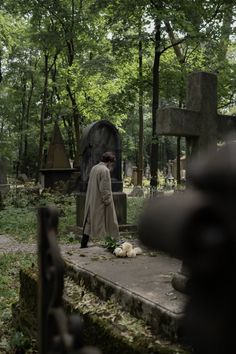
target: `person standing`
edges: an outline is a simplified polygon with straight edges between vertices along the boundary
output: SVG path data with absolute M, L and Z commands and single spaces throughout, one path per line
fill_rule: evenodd
M 96 165 L 92 168 L 90 173 L 86 197 L 83 227 L 83 234 L 81 242 L 81 248 L 86 248 L 90 238 L 102 238 L 106 236 L 110 236 L 114 238 L 119 238 L 119 228 L 112 193 L 110 172 L 113 168 L 116 159 L 114 154 L 111 152 L 105 152 L 102 156 L 101 162 Z

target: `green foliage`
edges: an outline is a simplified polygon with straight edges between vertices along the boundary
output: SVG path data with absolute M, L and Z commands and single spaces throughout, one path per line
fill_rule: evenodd
M 111 237 L 112 236 L 107 236 L 105 239 L 103 246 L 107 249 L 112 253 L 113 253 L 115 249 L 118 245 L 117 240 Z
M 128 199 L 127 222 L 131 224 L 136 224 L 138 220 L 138 218 L 143 208 L 145 200 L 143 197 L 129 197 Z
M 28 351 L 31 347 L 31 342 L 29 338 L 25 337 L 25 336 L 22 332 L 18 331 L 17 331 L 13 333 L 10 339 L 10 345 L 12 349 L 18 352 L 19 351 L 23 351 L 27 353 Z
M 16 303 L 18 299 L 19 289 L 19 272 L 20 268 L 24 267 L 28 267 L 32 266 L 35 262 L 35 256 L 31 255 L 27 255 L 20 253 L 13 254 L 4 254 L 0 255 L 0 290 L 1 288 L 0 297 L 0 353 L 5 354 L 11 354 L 22 351 L 29 354 L 35 352 L 30 349 L 30 344 L 28 340 L 21 332 L 14 328 L 12 321 L 11 308 L 12 304 Z
M 59 225 L 59 233 L 61 241 L 68 241 L 68 227 L 75 224 L 76 217 L 75 212 L 75 201 L 73 196 L 65 196 L 59 193 L 53 193 L 45 192 L 41 195 L 34 194 L 21 190 L 20 192 L 16 191 L 10 194 L 5 202 L 5 209 L 0 211 L 0 234 L 8 234 L 15 237 L 18 241 L 27 243 L 36 242 L 37 232 L 37 207 L 49 205 L 56 207 L 59 213 L 60 220 Z M 72 240 L 70 236 L 70 243 Z
M 61 242 L 73 242 L 77 240 L 74 234 L 70 229 L 76 225 L 76 207 L 75 198 L 72 196 L 68 196 L 58 193 L 45 192 L 40 195 L 29 193 L 26 191 L 23 190 L 15 192 L 11 192 L 5 202 L 5 208 L 0 211 L 0 234 L 5 234 L 13 236 L 17 240 L 21 242 L 36 243 L 37 231 L 37 207 L 49 205 L 56 207 L 59 213 L 59 236 Z M 128 202 L 127 213 L 128 223 L 135 224 L 143 206 L 144 198 L 128 198 Z
M 72 159 L 76 150 L 74 112 L 76 105 L 81 125 L 86 125 L 94 120 L 107 119 L 113 122 L 121 132 L 123 143 L 123 157 L 137 163 L 139 120 L 139 41 L 142 41 L 142 60 L 143 78 L 142 87 L 144 95 L 144 157 L 145 163 L 149 161 L 152 135 L 152 119 L 151 114 L 153 85 L 152 80 L 153 63 L 155 51 L 155 24 L 157 20 L 161 22 L 160 61 L 160 106 L 176 105 L 185 105 L 186 78 L 189 73 L 196 70 L 216 72 L 219 76 L 218 106 L 226 113 L 235 111 L 235 75 L 236 71 L 235 56 L 235 39 L 234 32 L 235 8 L 232 1 L 224 2 L 214 1 L 172 1 L 126 0 L 102 1 L 89 0 L 83 1 L 61 0 L 39 1 L 3 0 L 0 5 L 0 79 L 2 83 L 0 93 L 0 153 L 9 159 L 11 168 L 14 163 L 20 171 L 35 176 L 37 165 L 41 113 L 45 112 L 44 123 L 44 148 L 47 148 L 54 121 L 58 119 L 69 155 Z M 166 27 L 167 22 L 171 24 L 176 41 L 182 40 L 177 47 L 182 54 L 182 62 L 171 45 L 171 39 Z M 48 83 L 45 106 L 43 111 L 43 99 L 45 71 L 45 55 L 48 59 Z

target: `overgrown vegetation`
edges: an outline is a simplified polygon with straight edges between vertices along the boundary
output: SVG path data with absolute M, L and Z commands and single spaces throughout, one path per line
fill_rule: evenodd
M 0 255 L 0 275 L 1 273 L 0 282 L 0 354 L 12 354 L 21 353 L 30 354 L 34 353 L 31 342 L 25 337 L 21 331 L 15 328 L 12 324 L 12 317 L 11 308 L 13 303 L 17 302 L 19 295 L 19 272 L 20 268 L 34 266 L 36 257 L 30 254 L 14 253 L 16 254 L 4 254 Z
M 35 243 L 37 234 L 37 207 L 45 205 L 54 205 L 58 210 L 60 219 L 59 226 L 60 242 L 72 242 L 75 240 L 75 236 L 72 230 L 76 225 L 76 204 L 75 197 L 71 195 L 64 195 L 58 192 L 48 193 L 50 192 L 45 192 L 40 195 L 26 190 L 21 189 L 20 191 L 12 191 L 8 196 L 4 202 L 5 206 L 4 210 L 0 210 L 0 234 L 12 235 L 16 240 L 20 242 Z M 143 206 L 144 198 L 128 198 L 128 223 L 136 223 L 139 214 Z
M 21 242 L 36 242 L 37 230 L 37 207 L 45 205 L 53 205 L 59 210 L 60 222 L 59 229 L 61 240 L 66 240 L 69 233 L 66 229 L 70 226 L 75 225 L 75 220 L 76 216 L 75 211 L 75 200 L 73 196 L 65 196 L 60 193 L 53 193 L 45 192 L 40 195 L 39 194 L 35 194 L 26 189 L 24 190 L 11 192 L 5 201 L 5 209 L 0 211 L 0 234 L 7 234 L 12 236 Z
M 185 84 L 187 75 L 194 70 L 219 73 L 218 108 L 229 113 L 235 112 L 235 1 L 204 0 L 200 1 L 158 0 L 117 0 L 111 1 L 83 0 L 2 0 L 0 4 L 0 81 L 1 85 L 0 104 L 0 154 L 8 159 L 11 172 L 14 165 L 16 173 L 25 173 L 30 176 L 37 176 L 44 159 L 44 149 L 48 148 L 49 138 L 55 119 L 60 124 L 69 157 L 73 160 L 79 144 L 80 128 L 95 120 L 107 119 L 113 122 L 120 130 L 123 140 L 123 157 L 137 164 L 139 140 L 144 141 L 143 156 L 145 164 L 149 161 L 157 108 L 170 105 L 181 107 L 185 105 Z M 176 138 L 164 137 L 159 140 L 163 154 L 160 159 L 166 161 L 176 156 Z M 139 139 L 139 127 L 142 134 L 143 139 Z

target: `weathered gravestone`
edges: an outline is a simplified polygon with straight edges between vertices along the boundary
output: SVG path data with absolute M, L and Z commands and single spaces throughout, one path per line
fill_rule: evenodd
M 185 155 L 180 157 L 180 178 L 182 182 L 185 178 L 186 164 L 186 157 Z M 176 158 L 174 161 L 173 159 L 173 170 L 172 170 L 174 178 L 177 180 L 177 172 L 178 168 L 177 165 L 178 163 Z
M 134 165 L 131 161 L 127 160 L 129 161 L 125 161 L 124 166 L 124 177 L 132 177 L 133 169 L 133 165 Z
M 60 181 L 67 182 L 71 177 L 75 170 L 71 167 L 69 159 L 67 155 L 63 139 L 57 122 L 56 121 L 53 131 L 49 147 L 45 165 L 43 169 L 40 170 L 41 174 L 41 183 L 44 188 L 55 188 Z
M 102 120 L 91 124 L 85 128 L 82 139 L 79 160 L 80 177 L 79 188 L 79 192 L 77 196 L 77 224 L 79 227 L 83 227 L 84 208 L 86 196 L 86 193 L 90 172 L 93 166 L 101 161 L 102 154 L 109 151 L 114 153 L 116 157 L 116 161 L 114 169 L 111 174 L 113 197 L 119 224 L 123 225 L 127 223 L 127 199 L 126 195 L 123 191 L 121 160 L 121 143 L 119 133 L 115 126 L 107 120 Z
M 235 204 L 236 190 L 236 142 L 227 144 L 219 151 L 203 155 L 190 169 L 189 174 L 192 187 L 181 195 L 176 195 L 166 198 L 153 200 L 144 212 L 140 222 L 140 236 L 144 244 L 155 249 L 161 250 L 183 260 L 189 272 L 185 290 L 190 294 L 188 303 L 185 309 L 186 313 L 184 323 L 185 333 L 193 346 L 195 354 L 219 354 L 234 353 L 235 348 L 235 319 L 236 315 L 235 296 L 235 282 L 236 260 L 235 256 L 236 248 Z
M 232 135 L 236 130 L 236 117 L 231 116 L 219 115 L 217 112 L 217 76 L 214 74 L 203 72 L 195 72 L 189 75 L 188 82 L 186 102 L 186 109 L 174 108 L 169 108 L 159 109 L 157 112 L 157 135 L 163 135 L 182 136 L 186 137 L 187 149 L 187 164 L 190 157 L 202 151 L 206 150 L 211 146 L 217 146 L 217 139 L 221 139 L 230 132 Z M 174 281 L 178 290 L 183 290 L 186 279 L 187 271 L 183 265 L 181 272 L 174 277 Z M 188 166 L 187 168 L 187 183 L 188 181 Z
M 214 144 L 216 147 L 217 140 L 223 137 L 228 133 L 236 130 L 236 117 L 230 116 L 226 116 L 217 114 L 217 76 L 214 74 L 203 72 L 195 72 L 189 75 L 188 82 L 186 102 L 186 109 L 174 108 L 165 108 L 157 110 L 157 134 L 160 135 L 181 136 L 186 137 L 187 147 L 187 151 L 189 155 L 206 149 Z
M 167 168 L 167 175 L 165 176 L 166 184 L 169 184 L 170 187 L 174 187 L 174 183 L 173 168 L 173 163 L 170 159 L 170 161 L 168 161 Z

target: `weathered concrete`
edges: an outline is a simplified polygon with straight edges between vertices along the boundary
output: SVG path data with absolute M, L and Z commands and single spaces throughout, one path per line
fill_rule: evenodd
M 188 143 L 192 143 L 192 152 L 197 152 L 207 148 L 217 142 L 217 138 L 222 138 L 228 133 L 233 131 L 235 135 L 236 127 L 236 117 L 219 115 L 217 113 L 217 77 L 215 74 L 203 72 L 195 72 L 189 75 L 188 81 L 186 103 L 186 109 L 170 108 L 159 109 L 157 112 L 157 134 L 161 135 L 184 136 L 188 138 Z
M 177 271 L 180 265 L 179 261 L 159 253 L 153 253 L 144 250 L 144 254 L 133 258 L 118 259 L 104 248 L 93 245 L 86 249 L 80 249 L 80 243 L 74 243 L 72 244 L 65 244 L 60 246 L 63 257 L 65 261 L 67 272 L 75 281 L 77 285 L 82 283 L 91 291 L 102 299 L 107 301 L 113 298 L 120 305 L 122 309 L 127 311 L 133 316 L 146 322 L 151 328 L 154 333 L 160 333 L 166 337 L 173 339 L 178 338 L 179 322 L 182 317 L 185 300 L 185 296 L 173 290 L 171 286 L 172 275 Z M 0 253 L 11 252 L 28 252 L 32 253 L 36 252 L 36 245 L 21 244 L 9 237 L 0 235 Z
M 172 276 L 178 269 L 180 265 L 179 261 L 159 253 L 154 256 L 148 252 L 135 258 L 118 258 L 101 247 L 94 246 L 73 253 L 64 255 L 67 271 L 77 282 L 82 281 L 88 289 L 94 292 L 104 300 L 108 300 L 113 294 L 116 300 L 125 310 L 130 312 L 133 316 L 143 319 L 151 326 L 153 331 L 163 334 L 173 339 L 178 337 L 179 326 L 183 313 L 183 309 L 185 301 L 185 296 L 172 289 L 171 282 Z
M 217 110 L 217 77 L 215 74 L 204 72 L 195 72 L 189 75 L 188 79 L 186 103 L 186 109 L 170 108 L 161 109 L 157 111 L 157 134 L 160 135 L 185 136 L 187 145 L 187 164 L 192 156 L 206 151 L 214 145 L 216 149 L 218 138 L 224 138 L 227 133 L 236 134 L 236 117 L 228 116 L 218 115 Z M 175 275 L 175 278 L 172 284 L 179 284 L 178 289 L 187 281 L 186 275 L 180 272 Z M 188 179 L 188 167 L 187 169 L 187 181 Z
M 94 345 L 102 350 L 104 354 L 117 354 L 121 353 L 128 354 L 187 354 L 179 345 L 174 345 L 170 342 L 159 337 L 152 333 L 144 321 L 136 319 L 122 310 L 121 306 L 117 304 L 114 298 L 106 302 L 87 290 L 83 285 L 77 284 L 67 277 L 65 282 L 64 301 L 64 308 L 69 313 L 77 313 L 83 318 L 85 327 L 84 336 L 85 344 Z M 14 325 L 20 326 L 21 331 L 34 338 L 37 336 L 37 277 L 35 269 L 26 269 L 20 271 L 20 280 L 21 282 L 19 302 L 13 306 Z

